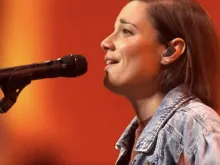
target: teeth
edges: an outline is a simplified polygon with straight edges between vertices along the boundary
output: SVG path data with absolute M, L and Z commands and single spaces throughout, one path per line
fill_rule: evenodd
M 106 64 L 108 65 L 111 64 L 115 64 L 119 62 L 115 60 L 106 60 Z
M 111 60 L 107 60 L 106 63 L 107 65 L 111 64 L 112 61 Z

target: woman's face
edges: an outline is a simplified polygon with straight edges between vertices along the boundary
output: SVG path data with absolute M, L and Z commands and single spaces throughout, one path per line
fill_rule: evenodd
M 107 38 L 102 41 L 101 46 L 104 50 L 106 54 L 104 58 L 106 63 L 105 71 L 106 73 L 104 81 L 105 86 L 114 92 L 120 93 L 122 89 L 125 90 L 131 90 L 138 86 L 148 86 L 156 83 L 155 80 L 157 78 L 160 68 L 161 54 L 165 47 L 157 42 L 156 31 L 153 27 L 147 14 L 147 8 L 150 7 L 147 3 L 139 1 L 132 1 L 125 6 L 121 11 L 116 20 L 115 24 L 115 28 L 113 32 Z

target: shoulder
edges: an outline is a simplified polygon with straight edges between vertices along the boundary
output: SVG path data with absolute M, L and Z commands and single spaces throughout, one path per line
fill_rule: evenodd
M 191 100 L 180 108 L 176 110 L 176 112 L 170 120 L 170 123 L 172 123 L 176 125 L 180 129 L 186 129 L 186 131 L 192 130 L 196 129 L 197 131 L 201 131 L 201 133 L 205 133 L 218 132 L 220 133 L 220 116 L 210 107 L 204 104 L 197 99 L 192 99 L 194 100 Z
M 208 147 L 213 146 L 216 142 L 220 141 L 220 118 L 218 114 L 211 108 L 207 106 L 201 102 L 197 99 L 194 99 L 189 102 L 177 110 L 175 114 L 171 117 L 167 124 L 168 126 L 172 126 L 181 137 L 181 140 L 184 147 L 184 149 L 188 154 L 188 156 L 192 155 L 192 154 L 197 152 L 199 149 L 203 149 L 204 147 Z

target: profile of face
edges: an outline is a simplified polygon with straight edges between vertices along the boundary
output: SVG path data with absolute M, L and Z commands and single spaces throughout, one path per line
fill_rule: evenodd
M 165 46 L 159 43 L 157 39 L 157 31 L 153 27 L 148 16 L 147 12 L 148 4 L 144 2 L 138 1 L 132 1 L 125 6 L 121 11 L 116 19 L 114 31 L 107 38 L 102 41 L 101 45 L 102 49 L 106 52 L 104 59 L 106 63 L 104 83 L 107 88 L 113 92 L 123 94 L 128 90 L 132 90 L 139 86 L 144 86 L 155 85 L 160 69 L 161 58 L 161 54 L 164 50 Z

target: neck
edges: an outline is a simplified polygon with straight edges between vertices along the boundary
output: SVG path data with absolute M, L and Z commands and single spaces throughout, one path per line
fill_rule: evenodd
M 158 92 L 153 94 L 152 95 L 136 99 L 134 98 L 129 98 L 129 100 L 133 107 L 136 113 L 138 120 L 139 124 L 141 124 L 145 125 L 146 122 L 147 124 L 148 119 L 153 116 L 153 115 L 156 111 L 160 104 L 163 98 L 164 97 L 162 93 Z

